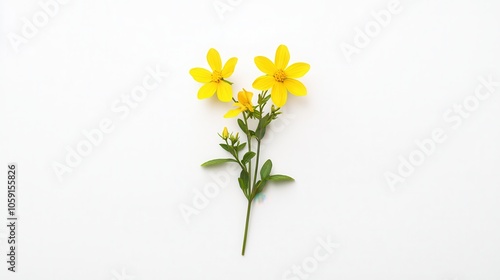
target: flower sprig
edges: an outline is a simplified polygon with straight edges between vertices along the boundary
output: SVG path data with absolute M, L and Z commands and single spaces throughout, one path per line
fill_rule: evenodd
M 230 157 L 210 160 L 201 165 L 205 167 L 214 166 L 226 163 L 237 163 L 241 169 L 238 183 L 248 202 L 242 250 L 242 255 L 245 254 L 251 208 L 253 200 L 262 192 L 269 182 L 294 181 L 291 176 L 279 174 L 272 174 L 273 164 L 269 158 L 260 166 L 261 143 L 265 136 L 267 128 L 281 113 L 281 108 L 286 102 L 288 92 L 300 96 L 306 95 L 307 91 L 304 85 L 296 79 L 306 74 L 310 68 L 309 64 L 301 62 L 293 64 L 287 67 L 290 57 L 287 46 L 281 45 L 277 49 L 274 63 L 262 56 L 255 57 L 256 66 L 266 74 L 257 78 L 253 84 L 254 88 L 261 90 L 255 106 L 252 101 L 253 93 L 244 89 L 238 92 L 237 99 L 232 98 L 232 83 L 227 80 L 233 72 L 238 58 L 232 58 L 222 67 L 219 53 L 214 49 L 210 49 L 207 55 L 207 60 L 213 72 L 200 68 L 194 68 L 189 72 L 196 81 L 204 83 L 198 92 L 198 98 L 203 99 L 212 96 L 216 93 L 219 100 L 225 102 L 233 101 L 234 109 L 229 110 L 223 117 L 232 118 L 242 115 L 236 121 L 247 141 L 241 140 L 238 132 L 230 134 L 226 126 L 219 135 L 222 140 L 220 147 L 230 154 Z M 268 106 L 270 99 L 275 104 Z

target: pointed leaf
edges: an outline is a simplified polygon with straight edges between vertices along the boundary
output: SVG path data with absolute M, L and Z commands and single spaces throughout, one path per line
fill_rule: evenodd
M 255 195 L 256 195 L 262 192 L 267 182 L 266 180 L 261 181 L 259 180 L 256 185 Z
M 239 152 L 243 150 L 246 146 L 246 143 L 244 143 L 240 144 L 237 148 L 238 153 Z
M 271 95 L 267 95 L 264 99 L 263 102 L 264 104 L 268 102 L 271 97 Z
M 294 178 L 291 177 L 286 175 L 277 174 L 269 176 L 268 180 L 273 181 L 294 181 Z
M 250 177 L 247 171 L 243 170 L 242 170 L 240 174 L 240 177 L 245 183 L 248 188 L 249 185 L 249 181 Z
M 244 164 L 248 163 L 256 154 L 255 152 L 250 151 L 246 153 L 244 154 L 246 155 L 244 155 L 242 160 L 240 161 Z
M 238 119 L 237 121 L 240 128 L 246 135 L 248 130 L 248 129 L 243 120 L 242 119 Z
M 205 167 L 218 165 L 229 162 L 237 162 L 233 159 L 226 158 L 228 159 L 216 159 L 210 160 L 202 164 L 201 166 Z
M 225 144 L 220 144 L 221 147 L 228 152 L 233 155 L 234 155 L 234 148 L 232 146 Z
M 239 178 L 238 177 L 238 182 L 240 186 L 240 187 L 245 195 L 246 195 L 247 189 L 248 188 L 246 184 L 243 179 Z
M 260 119 L 256 130 L 255 132 L 255 136 L 259 139 L 262 140 L 264 137 L 266 132 L 266 128 L 269 123 L 269 121 L 270 115 L 268 114 L 266 115 Z
M 263 165 L 261 168 L 260 173 L 262 181 L 263 180 L 267 180 L 270 174 L 272 167 L 272 161 L 268 159 Z
M 247 172 L 248 171 L 242 170 L 238 179 L 238 182 L 242 190 L 246 197 L 248 197 L 248 186 L 250 185 L 249 178 L 250 178 Z

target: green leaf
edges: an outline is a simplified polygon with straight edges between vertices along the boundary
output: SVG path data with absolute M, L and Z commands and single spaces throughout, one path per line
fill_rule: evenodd
M 243 120 L 242 119 L 238 119 L 237 121 L 239 126 L 242 131 L 246 134 L 248 133 L 248 129 Z
M 238 179 L 238 184 L 239 182 L 240 187 L 245 195 L 246 196 L 247 196 L 248 188 L 250 181 L 249 182 L 250 178 L 248 172 L 244 170 L 242 170 Z
M 264 188 L 267 182 L 266 180 L 261 181 L 259 180 L 256 185 L 255 194 L 256 195 L 263 191 Z
M 261 180 L 258 180 L 255 185 L 258 189 L 261 185 L 262 183 L 262 181 Z
M 242 164 L 245 164 L 249 162 L 256 154 L 255 152 L 250 151 L 246 153 L 245 152 L 245 156 L 244 154 L 242 161 L 241 159 Z
M 226 144 L 220 144 L 221 147 L 228 152 L 233 155 L 235 155 L 234 150 L 235 149 L 231 146 Z
M 261 138 L 262 140 L 265 135 L 266 129 L 265 127 L 258 127 L 255 132 L 255 137 L 260 140 Z
M 242 170 L 240 174 L 240 177 L 245 183 L 247 187 L 249 184 L 250 177 L 247 171 L 243 170 Z
M 268 159 L 263 165 L 261 168 L 260 172 L 261 178 L 263 181 L 268 179 L 269 176 L 272 168 L 272 161 Z
M 239 152 L 245 148 L 246 144 L 247 143 L 243 143 L 241 144 L 237 147 L 237 151 Z
M 276 174 L 274 175 L 270 175 L 268 179 L 268 180 L 273 181 L 277 181 L 275 182 L 282 181 L 294 181 L 294 178 L 291 177 L 286 175 Z
M 263 101 L 264 104 L 268 102 L 271 97 L 271 95 L 269 95 L 265 97 Z
M 268 114 L 266 115 L 260 119 L 256 130 L 255 132 L 255 136 L 260 140 L 262 140 L 264 137 L 266 132 L 266 128 L 269 123 L 269 121 L 270 115 Z
M 258 104 L 260 105 L 264 105 L 268 102 L 271 97 L 271 95 L 267 95 L 266 97 L 266 93 L 262 93 L 264 94 L 259 94 L 258 99 Z
M 246 195 L 247 189 L 248 188 L 246 184 L 243 179 L 239 178 L 238 177 L 238 182 L 240 186 L 240 187 L 245 195 Z
M 210 160 L 202 164 L 201 166 L 206 167 L 218 165 L 229 162 L 237 162 L 233 159 L 228 158 L 226 159 L 216 159 Z

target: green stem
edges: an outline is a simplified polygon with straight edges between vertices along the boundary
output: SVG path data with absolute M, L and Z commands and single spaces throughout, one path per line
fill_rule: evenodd
M 242 257 L 245 253 L 248 231 L 250 214 L 251 210 L 251 206 L 253 199 L 255 195 L 258 169 L 259 167 L 260 149 L 261 143 L 261 139 L 257 139 L 257 148 L 256 159 L 255 172 L 253 182 L 254 185 L 252 185 L 251 172 L 252 171 L 251 166 L 251 161 L 249 161 L 249 169 L 248 173 L 250 178 L 250 183 L 248 191 L 248 202 L 246 220 L 245 227 L 243 244 L 242 249 Z M 251 137 L 248 131 L 248 125 L 247 118 L 248 118 L 246 114 L 244 114 L 244 120 L 247 131 L 248 151 L 251 151 Z M 260 115 L 262 116 L 263 104 L 259 106 L 260 111 Z M 266 95 L 267 91 L 265 91 L 264 96 Z
M 247 133 L 246 132 L 247 138 L 247 144 L 248 150 L 250 153 L 251 149 L 251 140 L 252 140 L 249 132 L 248 123 L 248 118 L 247 114 L 244 113 L 244 122 L 246 127 Z M 251 173 L 252 171 L 252 163 L 251 159 L 248 163 L 249 184 L 248 193 L 248 197 L 250 196 L 252 187 Z
M 257 139 L 257 145 L 256 162 L 255 169 L 254 180 L 254 184 L 256 184 L 257 180 L 257 175 L 259 167 L 260 149 L 261 144 L 261 140 L 259 139 Z M 254 195 L 255 195 L 254 192 L 252 192 L 250 197 L 253 199 Z M 255 186 L 252 187 L 255 188 Z
M 244 256 L 246 247 L 247 237 L 249 222 L 251 207 L 252 199 L 248 199 L 248 204 L 247 208 L 246 221 L 245 226 L 244 237 L 242 251 L 242 256 Z

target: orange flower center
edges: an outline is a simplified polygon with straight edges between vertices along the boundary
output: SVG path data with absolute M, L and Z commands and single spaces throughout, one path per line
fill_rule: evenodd
M 283 82 L 287 77 L 284 71 L 280 69 L 276 71 L 273 75 L 274 79 L 278 82 Z
M 219 83 L 223 78 L 220 71 L 215 70 L 212 74 L 212 82 L 214 82 Z

